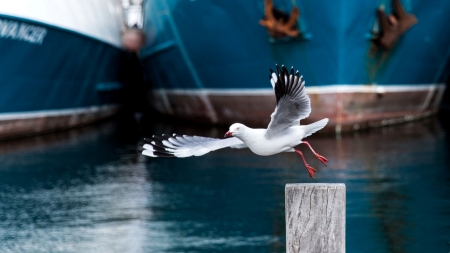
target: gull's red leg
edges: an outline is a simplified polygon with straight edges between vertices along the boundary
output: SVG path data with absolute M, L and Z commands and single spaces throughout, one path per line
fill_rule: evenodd
M 311 149 L 311 150 L 318 159 L 326 166 L 328 165 L 325 163 L 329 161 L 324 157 L 325 156 L 320 155 L 314 151 L 310 144 L 308 142 L 304 141 L 301 142 L 305 144 Z
M 308 170 L 309 176 L 314 179 L 314 174 L 317 170 L 310 166 L 306 161 L 301 151 L 297 150 L 294 151 L 299 154 L 302 158 L 307 170 Z

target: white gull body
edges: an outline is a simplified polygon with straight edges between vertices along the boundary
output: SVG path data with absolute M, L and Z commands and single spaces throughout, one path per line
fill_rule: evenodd
M 298 72 L 294 73 L 293 67 L 289 74 L 285 67 L 280 68 L 276 65 L 278 74 L 271 70 L 270 80 L 277 100 L 277 106 L 271 116 L 271 121 L 266 129 L 253 129 L 239 123 L 232 124 L 225 136 L 230 138 L 223 139 L 193 136 L 168 135 L 156 136 L 152 136 L 152 138 L 144 139 L 148 144 L 143 145 L 144 150 L 142 154 L 153 157 L 179 157 L 200 156 L 215 150 L 227 147 L 236 148 L 248 148 L 254 153 L 261 156 L 268 156 L 283 152 L 296 152 L 301 156 L 311 178 L 313 178 L 316 170 L 307 163 L 301 151 L 294 149 L 294 147 L 302 143 L 307 145 L 318 159 L 325 165 L 328 160 L 314 151 L 308 142 L 303 141 L 304 138 L 323 128 L 328 122 L 326 118 L 308 125 L 300 125 L 300 120 L 308 117 L 311 111 L 310 100 L 305 91 L 304 82 Z
M 329 121 L 326 119 L 309 125 L 301 126 L 292 126 L 282 130 L 270 137 L 266 136 L 267 129 L 253 129 L 239 123 L 233 124 L 230 128 L 231 135 L 239 139 L 254 153 L 261 156 L 268 156 L 283 152 L 293 152 L 295 151 L 294 147 L 302 143 L 303 139 L 315 132 Z

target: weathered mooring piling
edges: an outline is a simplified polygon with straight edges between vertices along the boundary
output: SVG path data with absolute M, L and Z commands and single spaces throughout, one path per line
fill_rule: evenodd
M 305 184 L 287 184 L 285 188 L 286 235 L 286 253 L 301 253 L 299 252 L 312 253 L 318 252 L 325 253 L 345 253 L 345 247 L 346 192 L 345 184 L 324 184 L 309 183 Z

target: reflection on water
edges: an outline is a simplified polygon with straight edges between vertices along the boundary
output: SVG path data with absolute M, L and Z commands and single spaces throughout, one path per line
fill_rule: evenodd
M 344 182 L 347 186 L 347 252 L 450 252 L 450 191 L 449 136 L 437 119 L 431 120 L 337 137 L 316 137 L 308 138 L 315 149 L 330 160 L 329 167 L 324 167 L 306 148 L 302 147 L 309 163 L 318 170 L 315 181 L 310 180 L 299 156 L 289 153 L 268 157 L 257 157 L 247 150 L 220 150 L 201 157 L 181 159 L 152 159 L 140 156 L 138 145 L 141 136 L 136 136 L 136 129 L 123 128 L 114 122 L 96 127 L 85 128 L 74 131 L 0 143 L 0 252 L 285 252 L 284 184 L 299 182 Z M 172 132 L 221 137 L 226 129 L 156 123 L 146 129 L 146 135 Z
M 141 158 L 131 154 L 126 146 L 122 146 L 112 138 L 113 130 L 111 124 L 98 128 L 90 128 L 69 132 L 6 142 L 1 144 L 0 173 L 0 252 L 134 252 L 141 248 L 146 236 L 145 221 L 148 216 L 146 193 L 148 189 L 145 166 L 135 160 Z

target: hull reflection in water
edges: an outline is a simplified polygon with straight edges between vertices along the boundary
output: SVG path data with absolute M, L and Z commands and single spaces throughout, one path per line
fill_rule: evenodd
M 255 156 L 248 150 L 220 150 L 201 157 L 181 159 L 148 159 L 139 154 L 138 143 L 141 137 L 129 134 L 136 130 L 119 128 L 115 123 L 63 133 L 0 143 L 0 252 L 285 252 L 284 184 L 298 182 L 344 182 L 347 186 L 347 252 L 448 252 L 450 248 L 450 199 L 448 195 L 450 188 L 450 165 L 447 160 L 450 140 L 448 133 L 435 118 L 425 121 L 338 137 L 317 136 L 307 139 L 330 160 L 329 167 L 323 169 L 305 147 L 305 155 L 310 157 L 311 165 L 320 168 L 315 181 L 310 180 L 299 157 L 289 153 L 268 157 Z M 161 123 L 146 128 L 147 134 L 178 133 L 221 137 L 226 130 L 219 128 L 178 127 Z
M 146 207 L 148 186 L 146 182 L 146 170 L 137 156 L 130 157 L 126 155 L 127 147 L 120 144 L 114 136 L 115 128 L 110 124 L 99 127 L 90 127 L 72 131 L 4 142 L 0 144 L 0 228 L 0 252 L 138 252 L 146 238 L 145 221 L 150 213 Z

